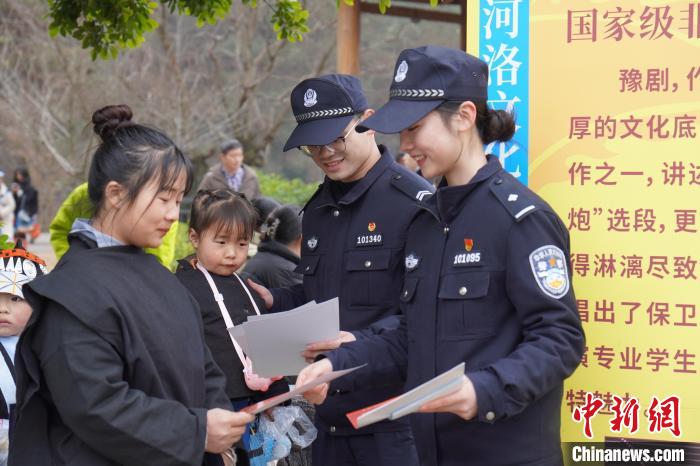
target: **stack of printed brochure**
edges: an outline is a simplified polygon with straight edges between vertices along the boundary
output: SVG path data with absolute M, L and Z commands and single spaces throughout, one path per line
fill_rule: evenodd
M 228 329 L 229 332 L 252 362 L 254 372 L 261 377 L 288 376 L 297 375 L 307 364 L 301 354 L 308 344 L 339 338 L 339 310 L 338 297 L 321 303 L 310 302 L 290 311 L 249 316 L 247 321 Z

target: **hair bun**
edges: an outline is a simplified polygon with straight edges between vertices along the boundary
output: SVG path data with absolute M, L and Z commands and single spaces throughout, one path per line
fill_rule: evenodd
M 94 112 L 92 118 L 92 122 L 94 126 L 94 131 L 103 141 L 113 135 L 118 128 L 125 126 L 125 123 L 130 123 L 133 116 L 132 111 L 128 105 L 123 104 L 121 105 L 112 105 L 101 108 Z

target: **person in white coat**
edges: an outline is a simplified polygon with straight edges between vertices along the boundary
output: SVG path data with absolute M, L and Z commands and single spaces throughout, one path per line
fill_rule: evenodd
M 7 237 L 11 239 L 14 234 L 14 217 L 15 203 L 14 198 L 10 190 L 4 182 L 4 177 L 5 173 L 0 169 L 0 235 L 7 235 Z

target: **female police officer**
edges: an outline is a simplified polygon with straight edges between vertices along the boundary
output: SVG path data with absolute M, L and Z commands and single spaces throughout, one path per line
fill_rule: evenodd
M 304 383 L 327 371 L 370 361 L 370 370 L 358 372 L 353 381 L 359 386 L 378 376 L 399 378 L 405 375 L 408 390 L 464 361 L 467 370 L 460 390 L 421 407 L 422 414 L 412 415 L 412 426 L 422 465 L 558 465 L 562 463 L 559 433 L 563 381 L 580 362 L 584 340 L 568 272 L 569 238 L 565 227 L 549 205 L 503 170 L 497 157 L 484 154 L 484 144 L 511 139 L 516 125 L 508 113 L 487 108 L 487 64 L 458 50 L 430 46 L 404 50 L 397 60 L 388 103 L 361 125 L 383 133 L 400 133 L 401 149 L 415 159 L 426 177 L 444 176 L 436 194 L 421 201 L 422 209 L 407 231 L 404 284 L 400 297 L 407 320 L 398 329 L 341 347 L 301 372 L 298 383 Z M 313 402 L 323 401 L 327 386 L 307 395 Z

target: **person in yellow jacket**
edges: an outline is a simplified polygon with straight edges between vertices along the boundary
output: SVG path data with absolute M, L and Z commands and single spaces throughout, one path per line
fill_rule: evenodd
M 69 249 L 68 236 L 76 219 L 88 219 L 92 217 L 94 209 L 88 194 L 88 183 L 83 183 L 74 189 L 62 204 L 49 226 L 50 236 L 50 241 L 54 250 L 57 261 Z M 154 255 L 162 265 L 172 270 L 174 264 L 178 222 L 174 222 L 159 247 L 152 249 L 145 249 L 145 251 Z

